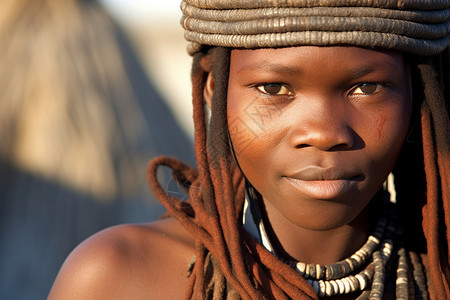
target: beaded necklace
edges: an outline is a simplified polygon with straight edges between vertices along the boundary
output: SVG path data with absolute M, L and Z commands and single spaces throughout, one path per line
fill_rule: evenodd
M 348 258 L 333 264 L 325 266 L 292 261 L 284 261 L 304 277 L 313 288 L 319 297 L 326 297 L 347 294 L 360 291 L 361 295 L 356 299 L 382 299 L 384 291 L 385 273 L 385 267 L 393 252 L 396 227 L 395 201 L 389 200 L 389 193 L 385 192 L 383 208 L 374 231 L 368 238 L 366 242 L 361 248 Z M 244 228 L 261 244 L 269 251 L 275 255 L 277 255 L 267 235 L 257 200 L 256 192 L 253 187 L 248 184 L 246 188 L 246 197 L 244 205 L 243 224 Z M 408 296 L 408 264 L 405 250 L 403 248 L 398 251 L 399 258 L 397 270 L 396 291 L 397 299 L 402 298 L 402 294 Z M 421 291 L 422 296 L 427 296 L 426 288 Z

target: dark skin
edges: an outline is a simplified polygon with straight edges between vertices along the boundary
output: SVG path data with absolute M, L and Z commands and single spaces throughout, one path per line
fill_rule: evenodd
M 392 168 L 407 132 L 411 107 L 409 72 L 401 54 L 369 50 L 355 47 L 297 47 L 291 48 L 232 51 L 228 92 L 228 117 L 231 137 L 238 162 L 245 175 L 262 195 L 268 226 L 272 231 L 276 251 L 284 257 L 310 263 L 329 264 L 349 256 L 365 242 L 368 234 L 368 221 L 366 207 Z M 53 286 L 49 299 L 159 299 L 183 299 L 188 281 L 186 268 L 194 255 L 194 239 L 176 220 L 168 219 L 144 225 L 124 225 L 105 230 L 87 240 L 77 247 L 64 264 Z M 214 87 L 213 77 L 209 75 L 204 93 L 206 101 L 210 103 Z M 351 296 L 326 299 L 355 299 Z M 252 143 L 242 144 L 250 135 Z
M 408 130 L 411 107 L 410 84 L 408 68 L 400 53 L 375 51 L 353 47 L 298 47 L 294 48 L 232 51 L 228 98 L 228 116 L 231 138 L 238 162 L 243 172 L 252 184 L 262 195 L 270 224 L 284 249 L 293 259 L 309 263 L 329 264 L 349 256 L 360 247 L 367 237 L 367 218 L 364 209 L 379 189 L 394 165 Z M 324 249 L 322 245 L 334 245 Z M 253 139 L 251 143 L 240 142 Z
M 48 299 L 163 299 L 183 299 L 188 281 L 187 274 L 187 267 L 194 254 L 194 240 L 181 226 L 178 222 L 172 219 L 168 219 L 144 225 L 123 225 L 110 228 L 100 232 L 85 241 L 72 252 L 65 262 L 60 271 L 53 286 Z

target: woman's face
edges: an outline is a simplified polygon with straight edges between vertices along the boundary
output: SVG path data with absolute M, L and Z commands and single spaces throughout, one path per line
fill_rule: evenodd
M 370 50 L 356 47 L 306 47 L 251 50 L 233 50 L 231 54 L 227 114 L 230 134 L 237 160 L 246 177 L 263 197 L 267 209 L 272 210 L 298 226 L 316 230 L 326 230 L 347 224 L 359 215 L 380 187 L 393 167 L 408 130 L 411 108 L 410 75 L 408 66 L 400 53 Z

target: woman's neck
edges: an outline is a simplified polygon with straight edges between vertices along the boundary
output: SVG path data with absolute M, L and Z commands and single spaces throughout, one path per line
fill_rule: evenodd
M 333 229 L 320 231 L 303 228 L 294 224 L 287 219 L 267 201 L 265 204 L 265 218 L 264 222 L 268 236 L 277 255 L 282 259 L 298 261 L 323 265 L 331 264 L 351 256 L 356 251 L 365 243 L 369 234 L 369 217 L 367 208 L 362 212 L 350 223 Z

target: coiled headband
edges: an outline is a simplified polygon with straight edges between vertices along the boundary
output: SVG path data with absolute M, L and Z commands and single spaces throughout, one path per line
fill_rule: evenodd
M 439 53 L 450 45 L 450 0 L 311 0 L 183 0 L 181 6 L 183 14 L 181 22 L 185 30 L 185 37 L 189 42 L 188 51 L 191 55 L 199 51 L 205 46 L 219 46 L 237 48 L 266 48 L 310 45 L 323 46 L 342 45 L 346 44 L 370 48 L 379 48 L 393 49 L 423 55 L 431 55 Z

